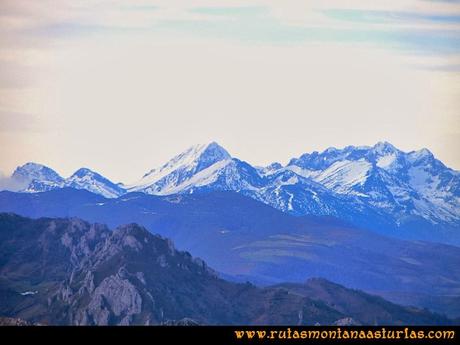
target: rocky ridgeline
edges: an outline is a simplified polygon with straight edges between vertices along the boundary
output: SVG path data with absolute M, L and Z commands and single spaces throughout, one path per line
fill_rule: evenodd
M 153 235 L 144 228 L 134 224 L 125 225 L 112 231 L 102 225 L 87 223 L 78 219 L 44 219 L 33 220 L 10 214 L 0 214 L 0 274 L 3 280 L 0 289 L 1 296 L 0 315 L 46 324 L 102 325 L 161 324 L 318 324 L 351 324 L 366 323 L 366 318 L 346 307 L 346 300 L 358 292 L 324 281 L 313 281 L 315 294 L 299 288 L 299 284 L 293 286 L 260 288 L 248 283 L 238 284 L 223 280 L 201 260 L 192 257 L 189 253 L 176 250 L 170 241 L 157 235 Z M 366 309 L 376 314 L 374 319 L 383 324 L 446 324 L 449 320 L 426 311 L 401 307 L 379 298 L 368 297 Z M 338 307 L 322 296 L 321 290 L 327 291 L 340 287 Z

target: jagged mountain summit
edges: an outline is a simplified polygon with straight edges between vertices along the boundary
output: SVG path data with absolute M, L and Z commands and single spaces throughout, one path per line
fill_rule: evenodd
M 322 152 L 307 153 L 292 159 L 285 165 L 275 163 L 265 167 L 255 167 L 230 155 L 225 149 L 215 142 L 193 146 L 163 165 L 148 172 L 136 183 L 126 185 L 116 184 L 87 169 L 81 169 L 70 178 L 64 179 L 47 167 L 29 163 L 16 170 L 12 177 L 27 182 L 22 192 L 36 192 L 65 187 L 84 189 L 111 198 L 122 195 L 127 192 L 141 192 L 154 195 L 166 195 L 215 191 L 235 191 L 260 201 L 285 212 L 299 216 L 308 215 L 331 216 L 351 222 L 359 226 L 386 233 L 403 234 L 415 233 L 429 239 L 432 232 L 451 234 L 460 229 L 460 172 L 448 168 L 427 149 L 417 151 L 403 152 L 387 142 L 380 142 L 373 146 L 348 146 L 342 149 L 330 148 Z
M 214 142 L 208 145 L 196 146 L 177 156 L 160 168 L 151 170 L 140 182 L 129 187 L 128 191 L 139 191 L 156 195 L 164 195 L 222 190 L 229 190 L 239 192 L 286 212 L 296 215 L 328 215 L 354 222 L 361 226 L 378 228 L 385 231 L 389 228 L 399 228 L 405 226 L 430 231 L 434 228 L 452 230 L 460 228 L 460 173 L 447 167 L 433 156 L 429 150 L 425 149 L 405 153 L 387 142 L 380 142 L 373 146 L 349 146 L 343 149 L 330 148 L 320 153 L 315 152 L 292 159 L 285 167 L 277 162 L 267 167 L 257 168 L 230 156 L 226 150 Z
M 329 189 L 341 195 L 353 195 L 369 204 L 390 214 L 397 215 L 401 222 L 405 218 L 416 217 L 425 219 L 434 224 L 446 222 L 457 222 L 460 218 L 460 173 L 446 167 L 443 163 L 436 159 L 430 151 L 426 149 L 406 153 L 399 150 L 387 142 L 381 142 L 372 147 L 357 147 L 349 146 L 342 150 L 329 149 L 321 153 L 306 154 L 297 159 L 291 160 L 287 168 L 305 176 L 309 176 Z
M 99 174 L 87 168 L 81 168 L 75 172 L 72 176 L 65 180 L 65 186 L 77 189 L 84 189 L 94 193 L 99 194 L 105 197 L 110 198 L 114 198 L 118 197 L 122 195 L 126 192 L 124 188 L 119 185 L 112 182 L 106 178 Z
M 64 183 L 64 179 L 56 172 L 50 168 L 40 164 L 30 162 L 16 168 L 11 177 L 18 187 L 20 191 L 29 192 L 33 192 L 46 191 L 58 188 L 63 187 Z
M 48 191 L 56 189 L 69 187 L 71 188 L 88 190 L 93 193 L 101 195 L 107 198 L 116 198 L 126 193 L 125 189 L 120 184 L 116 184 L 99 174 L 87 168 L 80 168 L 68 178 L 63 178 L 54 170 L 41 164 L 29 162 L 19 167 L 17 167 L 10 178 L 18 188 L 18 191 L 31 193 Z
M 212 143 L 203 145 L 198 145 L 191 147 L 184 152 L 176 156 L 158 169 L 153 169 L 144 175 L 141 180 L 131 186 L 127 186 L 129 191 L 140 191 L 149 194 L 154 194 L 163 195 L 179 193 L 189 189 L 208 185 L 216 182 L 216 179 L 221 170 L 226 168 L 233 161 L 228 152 L 216 143 Z

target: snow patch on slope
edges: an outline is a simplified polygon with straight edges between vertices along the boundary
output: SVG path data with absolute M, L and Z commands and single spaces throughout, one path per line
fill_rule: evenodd
M 300 167 L 295 165 L 291 165 L 291 166 L 286 167 L 286 170 L 292 171 L 294 173 L 302 177 L 307 178 L 313 178 L 318 175 L 318 171 L 316 171 Z
M 110 181 L 102 176 L 86 168 L 81 168 L 65 181 L 65 186 L 66 186 L 78 189 L 83 189 L 103 196 L 107 198 L 115 198 L 125 193 L 124 189 L 121 188 L 114 184 Z
M 160 168 L 154 169 L 150 171 L 142 177 L 142 179 L 137 182 L 127 186 L 127 189 L 134 191 L 140 191 L 149 187 L 157 183 L 169 175 L 179 171 L 183 174 L 188 174 L 190 177 L 201 170 L 205 169 L 222 160 L 227 160 L 231 158 L 227 151 L 214 142 L 207 144 L 200 144 L 191 147 L 182 153 L 176 156 Z M 171 184 L 167 188 L 172 189 Z M 177 182 L 181 183 L 181 181 L 175 181 Z
M 163 186 L 157 195 L 168 195 L 182 192 L 189 189 L 193 187 L 200 187 L 208 185 L 216 181 L 219 175 L 219 172 L 232 161 L 231 159 L 218 162 L 205 169 L 200 171 L 189 179 L 184 182 L 177 185 L 173 181 L 169 184 Z
M 353 190 L 353 187 L 364 184 L 369 174 L 369 172 L 372 168 L 372 164 L 363 159 L 356 161 L 348 161 L 350 160 L 339 161 L 333 164 L 317 176 L 314 180 L 322 184 L 326 187 L 333 190 L 338 193 L 343 194 L 355 194 L 359 195 L 362 194 Z
M 389 168 L 394 162 L 396 159 L 396 155 L 394 154 L 390 154 L 378 158 L 377 161 L 376 165 L 381 168 L 386 169 L 384 168 Z

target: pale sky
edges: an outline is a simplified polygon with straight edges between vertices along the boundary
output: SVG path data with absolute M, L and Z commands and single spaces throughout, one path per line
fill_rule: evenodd
M 234 156 L 256 165 L 265 165 L 275 161 L 285 163 L 294 156 L 332 146 L 369 145 L 385 140 L 406 151 L 427 148 L 450 167 L 460 170 L 460 1 L 424 0 L 329 0 L 253 0 L 132 1 L 109 0 L 0 0 L 0 171 L 9 175 L 16 166 L 32 161 L 48 165 L 66 177 L 82 166 L 88 167 L 115 181 L 132 182 L 193 144 L 216 140 Z

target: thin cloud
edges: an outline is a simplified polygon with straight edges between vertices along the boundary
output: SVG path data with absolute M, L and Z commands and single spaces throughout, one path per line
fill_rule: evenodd
M 220 7 L 207 0 L 185 2 L 179 1 L 135 1 L 127 5 L 122 1 L 99 1 L 95 6 L 93 2 L 60 1 L 58 6 L 54 1 L 28 2 L 20 1 L 4 1 L 0 6 L 0 30 L 10 46 L 31 44 L 31 37 L 42 41 L 46 44 L 89 36 L 93 34 L 122 34 L 155 32 L 159 30 L 187 36 L 222 38 L 254 43 L 289 43 L 332 42 L 375 45 L 385 48 L 403 50 L 416 53 L 441 54 L 460 51 L 460 5 L 455 2 L 430 3 L 420 0 L 387 1 L 370 6 L 368 1 L 353 0 L 344 5 L 342 1 L 312 1 L 304 4 L 297 1 L 255 1 L 250 7 L 244 1 L 222 1 Z
M 418 146 L 429 146 L 451 165 L 459 166 L 458 156 L 450 142 L 440 149 L 439 142 L 458 117 L 457 67 L 460 63 L 459 2 L 408 0 L 369 1 L 359 0 L 283 0 L 221 0 L 218 7 L 215 0 L 158 0 L 154 1 L 90 0 L 44 0 L 40 1 L 4 0 L 0 2 L 0 69 L 7 70 L 0 79 L 0 132 L 2 164 L 10 170 L 20 160 L 47 160 L 69 172 L 81 164 L 91 164 L 121 180 L 161 163 L 184 146 L 211 138 L 221 142 L 237 155 L 258 163 L 265 162 L 267 150 L 250 147 L 252 142 L 260 142 L 259 146 L 270 145 L 270 160 L 276 155 L 283 159 L 294 150 L 302 152 L 327 146 L 349 144 L 350 137 L 359 136 L 366 144 L 384 138 L 408 149 Z M 132 157 L 132 163 L 128 167 L 120 157 Z
M 12 191 L 14 192 L 22 190 L 27 187 L 27 181 L 20 181 L 9 176 L 6 176 L 1 170 L 0 173 L 0 191 L 6 190 L 7 191 Z

